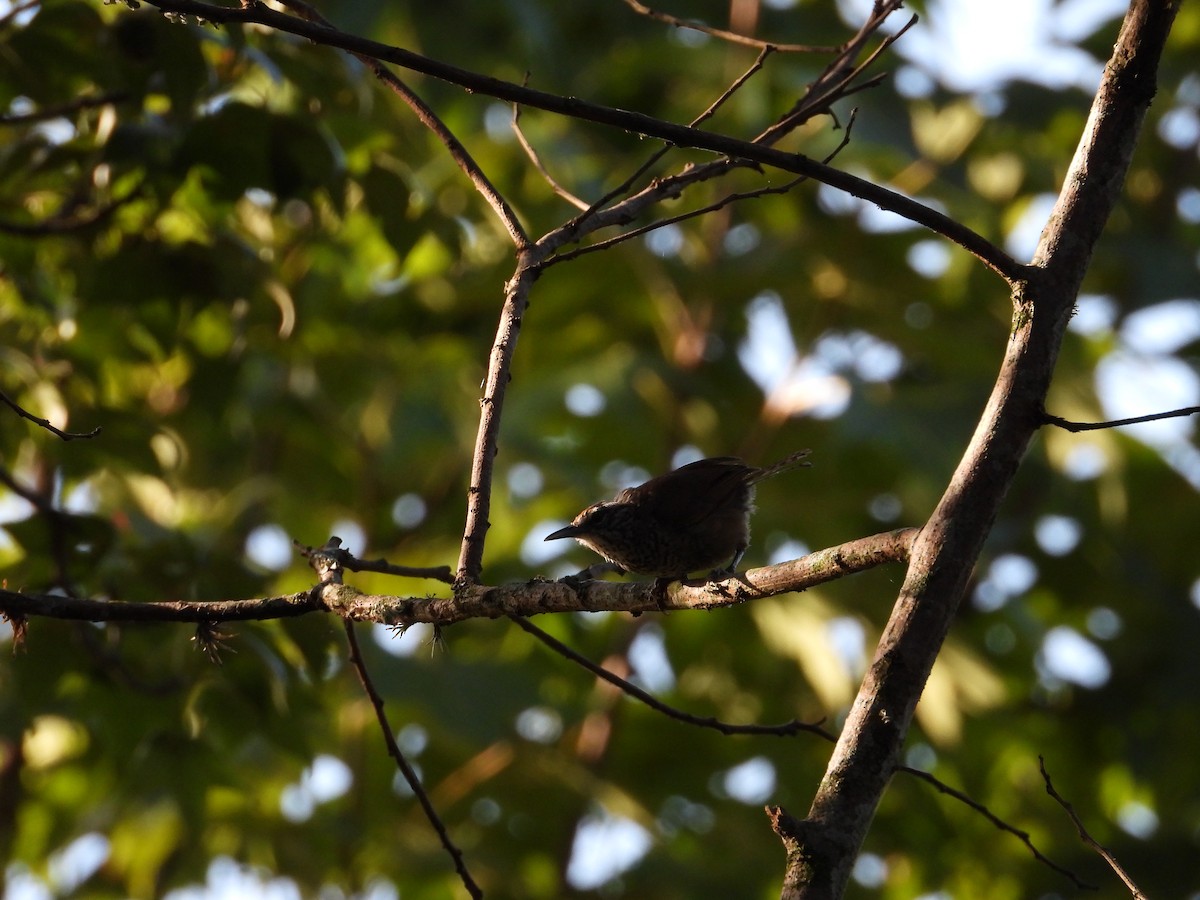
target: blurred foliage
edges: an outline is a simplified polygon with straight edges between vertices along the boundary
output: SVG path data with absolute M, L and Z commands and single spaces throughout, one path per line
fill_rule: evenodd
M 313 578 L 300 559 L 274 564 L 280 537 L 318 545 L 336 530 L 356 554 L 420 566 L 455 563 L 482 378 L 513 253 L 504 233 L 432 136 L 354 59 L 282 34 L 172 22 L 146 7 L 49 0 L 0 17 L 0 389 L 64 429 L 104 428 L 98 439 L 65 443 L 0 408 L 0 465 L 63 511 L 40 514 L 13 493 L 0 494 L 0 557 L 9 589 L 62 590 L 129 601 L 252 597 L 304 589 Z M 484 576 L 493 583 L 568 570 L 567 562 L 531 555 L 548 529 L 637 471 L 665 471 L 682 447 L 765 462 L 811 445 L 815 467 L 763 487 L 749 564 L 924 519 L 938 499 L 988 394 L 1009 328 L 1004 287 L 961 251 L 808 184 L 553 268 L 536 284 L 507 399 Z M 0 850 L 11 895 L 38 878 L 61 896 L 156 896 L 239 865 L 312 894 L 445 898 L 462 894 L 448 860 L 392 766 L 346 657 L 340 622 L 313 618 L 230 627 L 222 666 L 212 665 L 183 628 L 32 621 L 22 651 L 0 657 Z M 1038 754 L 1094 832 L 1154 897 L 1199 891 L 1200 771 L 1195 764 L 1195 685 L 1200 684 L 1195 443 L 1189 430 L 1168 450 L 1109 432 L 1043 435 L 997 521 L 978 582 L 929 685 L 909 757 L 1031 835 L 1042 852 L 1118 897 L 1123 891 L 1042 789 Z M 765 801 L 804 813 L 829 752 L 821 739 L 729 738 L 684 726 L 623 700 L 502 621 L 455 626 L 438 653 L 419 635 L 360 630 L 392 719 L 476 878 L 494 898 L 586 895 L 565 880 L 577 826 L 609 816 L 644 828 L 649 850 L 600 890 L 603 895 L 666 898 L 777 895 L 784 856 L 760 809 Z M 765 723 L 842 716 L 902 575 L 888 568 L 797 596 L 707 615 L 562 617 L 537 623 L 595 660 L 629 658 L 663 699 L 702 716 Z M 328 2 L 321 9 L 342 27 L 505 79 L 687 122 L 754 60 L 752 51 L 689 38 L 613 4 Z M 854 138 L 837 163 L 930 201 L 997 242 L 1060 183 L 1091 100 L 1085 92 L 1014 81 L 976 98 L 931 85 L 921 97 L 897 92 L 909 64 L 887 58 L 898 76 L 859 96 Z M 1068 335 L 1049 408 L 1071 419 L 1105 419 L 1094 379 L 1134 312 L 1172 298 L 1196 299 L 1198 154 L 1167 125 L 1200 115 L 1200 9 L 1184 5 L 1124 201 L 1099 250 L 1085 289 L 1110 316 Z M 1066 896 L 1072 886 L 971 810 L 911 778 L 897 777 L 879 811 L 852 896 L 902 898 L 940 889 L 952 897 Z M 403 72 L 457 134 L 536 235 L 571 216 L 511 137 L 505 105 Z M 615 186 L 652 150 L 650 143 L 528 109 L 521 124 L 555 176 L 587 199 Z M 777 55 L 715 119 L 714 128 L 751 135 L 787 108 L 823 61 Z M 780 40 L 837 43 L 851 30 L 828 2 L 765 6 L 759 31 Z M 1085 688 L 1047 668 L 1046 639 L 1066 627 L 1104 656 L 1110 675 Z M 692 189 L 668 214 L 780 178 L 742 172 Z M 788 146 L 821 156 L 842 136 L 824 121 L 802 131 Z M 444 587 L 354 575 L 363 590 L 442 594 Z M 350 773 L 345 790 L 321 788 L 312 767 L 333 757 Z M 769 398 L 744 366 L 782 352 Z M 1082 44 L 1102 60 L 1117 25 L 1109 21 Z M 695 3 L 685 13 L 724 25 L 725 3 Z M 998 573 L 1014 562 L 1035 575 L 1016 589 Z M 570 405 L 578 384 L 599 390 L 601 404 Z M 1195 339 L 1167 355 L 1195 372 Z M 1057 545 L 1043 536 L 1055 522 L 1076 539 Z M 77 862 L 101 834 L 98 867 Z

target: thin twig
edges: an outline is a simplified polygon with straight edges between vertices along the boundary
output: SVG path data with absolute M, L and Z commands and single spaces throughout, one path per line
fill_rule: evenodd
M 592 244 L 554 255 L 545 261 L 545 267 L 565 262 L 583 255 L 604 250 L 664 227 L 692 219 L 721 209 L 737 201 L 778 194 L 785 194 L 801 183 L 807 180 L 803 175 L 781 185 L 728 194 L 719 200 L 700 208 L 661 219 Z
M 883 53 L 917 22 L 915 15 L 895 33 L 884 37 L 877 48 L 861 63 L 854 63 L 869 38 L 878 30 L 889 16 L 902 6 L 902 0 L 890 0 L 886 3 L 877 3 L 872 15 L 846 45 L 838 56 L 809 87 L 804 96 L 777 122 L 757 137 L 754 142 L 769 146 L 815 115 L 828 111 L 832 103 L 852 92 L 852 83 Z M 878 82 L 877 77 L 854 89 L 859 90 Z
M 1078 889 L 1097 890 L 1096 886 L 1085 882 L 1068 869 L 1054 862 L 1041 853 L 1032 842 L 1028 833 L 1009 824 L 990 811 L 986 806 L 942 781 L 928 771 L 900 764 L 896 770 L 913 776 L 930 784 L 940 792 L 956 799 L 983 816 L 997 828 L 1015 836 L 1025 845 L 1037 860 L 1071 880 Z
M 102 428 L 98 426 L 91 431 L 86 433 L 69 432 L 61 430 L 52 425 L 47 419 L 36 416 L 30 413 L 17 403 L 4 391 L 0 389 L 0 400 L 16 412 L 19 416 L 28 420 L 50 432 L 64 441 L 93 438 L 101 432 Z
M 652 695 L 578 653 L 521 616 L 511 615 L 510 620 L 558 654 L 586 669 L 597 677 L 613 685 L 629 696 L 670 718 L 698 727 L 710 728 L 726 735 L 742 734 L 784 736 L 790 736 L 800 732 L 810 732 L 833 742 L 834 736 L 819 723 L 807 723 L 795 720 L 777 725 L 735 724 L 722 721 L 712 717 L 700 717 L 682 711 L 659 700 Z
M 302 557 L 309 558 L 318 553 L 335 556 L 339 563 L 347 570 L 373 572 L 403 577 L 433 579 L 450 584 L 455 580 L 450 566 L 416 567 L 394 564 L 382 558 L 370 561 L 359 559 L 342 547 L 340 538 L 333 536 L 320 548 L 305 545 L 293 539 L 293 545 Z
M 1126 886 L 1136 900 L 1148 900 L 1147 896 L 1136 884 L 1115 858 L 1111 852 L 1095 840 L 1086 829 L 1071 804 L 1057 792 L 1052 783 L 1051 778 L 1045 766 L 1044 758 L 1039 754 L 1039 769 L 1044 780 L 1047 792 L 1066 811 L 1076 828 L 1081 840 L 1100 855 Z
M 580 224 L 618 197 L 625 195 L 641 178 L 647 172 L 673 149 L 672 145 L 666 144 L 654 152 L 621 183 L 601 197 L 579 216 L 565 225 L 563 230 L 567 232 L 578 231 Z M 764 48 L 751 65 L 737 78 L 701 113 L 690 122 L 691 127 L 696 127 L 714 115 L 751 77 L 762 69 L 767 59 L 773 51 L 769 48 Z M 716 163 L 710 163 L 709 167 L 721 166 L 722 171 L 727 171 L 735 166 L 727 160 Z M 692 181 L 704 180 L 702 174 L 693 170 L 688 174 Z
M 1086 431 L 1098 430 L 1192 415 L 1200 413 L 1200 406 L 1193 406 L 1164 412 L 1129 418 L 1094 423 L 1074 422 L 1047 413 L 1043 414 L 1045 423 L 1074 433 Z
M 431 802 L 416 773 L 399 747 L 385 711 L 384 702 L 368 672 L 352 621 L 344 618 L 343 623 L 348 646 L 348 658 L 373 709 L 387 749 L 445 849 L 454 861 L 455 868 L 471 898 L 482 898 L 482 892 L 474 881 L 466 867 L 461 850 L 452 841 L 444 824 Z M 333 537 L 321 548 L 312 549 L 307 555 L 311 566 L 316 571 L 321 586 L 342 586 L 344 569 L 340 539 Z
M 629 7 L 639 14 L 677 28 L 697 31 L 727 42 L 755 48 L 776 50 L 781 52 L 802 53 L 826 53 L 837 52 L 840 48 L 832 46 L 792 44 L 772 42 L 702 24 L 696 21 L 681 19 L 675 16 L 652 9 L 635 0 L 623 0 Z
M 373 708 L 388 751 L 437 835 L 443 847 L 453 860 L 455 869 L 469 895 L 473 898 L 481 898 L 484 894 L 472 877 L 466 866 L 461 849 L 451 840 L 445 825 L 434 808 L 417 775 L 399 747 L 385 712 L 383 700 L 373 684 L 362 657 L 353 622 L 346 620 L 344 625 L 349 651 L 349 659 Z
M 529 141 L 520 126 L 521 108 L 519 104 L 513 104 L 513 112 L 511 122 L 511 127 L 520 145 L 534 166 L 557 195 L 576 208 L 585 211 L 590 208 L 590 204 L 569 191 L 558 182 L 545 167 L 536 150 Z
M 709 205 L 647 224 L 604 240 L 569 251 L 553 255 L 544 262 L 547 267 L 590 253 L 606 249 L 654 230 L 714 212 L 737 201 L 778 194 L 785 194 L 808 179 L 804 176 L 800 176 L 780 186 L 768 187 L 741 192 L 733 192 Z M 857 112 L 854 108 L 844 130 L 842 140 L 824 160 L 827 164 L 848 145 Z

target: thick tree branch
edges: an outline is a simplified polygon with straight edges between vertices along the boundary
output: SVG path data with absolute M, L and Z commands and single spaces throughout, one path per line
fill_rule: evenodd
M 271 598 L 203 602 L 181 601 L 135 603 L 0 591 L 0 614 L 94 621 L 222 622 L 284 618 L 326 609 L 350 619 L 404 627 L 419 623 L 447 625 L 469 619 L 535 615 L 543 613 L 617 611 L 636 613 L 723 608 L 763 597 L 802 590 L 890 562 L 904 562 L 918 530 L 910 527 L 852 541 L 791 561 L 747 571 L 719 582 L 673 583 L 664 595 L 652 582 L 621 583 L 597 581 L 581 582 L 536 580 L 499 586 L 459 582 L 452 598 L 366 595 L 347 585 L 323 584 L 305 592 Z M 326 556 L 335 565 L 342 565 L 335 556 Z
M 896 765 L 917 701 L 961 600 L 978 555 L 1034 432 L 1044 422 L 1044 403 L 1067 322 L 1096 241 L 1115 204 L 1146 109 L 1155 91 L 1157 65 L 1178 4 L 1161 0 L 1134 0 L 1123 26 L 1058 203 L 1042 238 L 1026 283 L 1015 284 L 1013 327 L 997 382 L 974 435 L 942 499 L 913 546 L 907 577 L 804 825 L 796 853 L 789 852 L 789 898 L 840 898 L 881 796 Z

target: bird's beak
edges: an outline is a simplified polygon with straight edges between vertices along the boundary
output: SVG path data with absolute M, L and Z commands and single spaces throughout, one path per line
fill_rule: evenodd
M 553 532 L 544 538 L 544 542 L 558 539 L 575 537 L 582 532 L 576 525 L 568 525 Z

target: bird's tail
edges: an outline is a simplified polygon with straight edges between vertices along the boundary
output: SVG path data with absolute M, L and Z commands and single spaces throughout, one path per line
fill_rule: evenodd
M 782 460 L 771 465 L 760 469 L 752 476 L 751 483 L 757 482 L 797 467 L 808 467 L 812 464 L 806 459 L 811 453 L 811 449 L 802 449 L 791 454 Z

